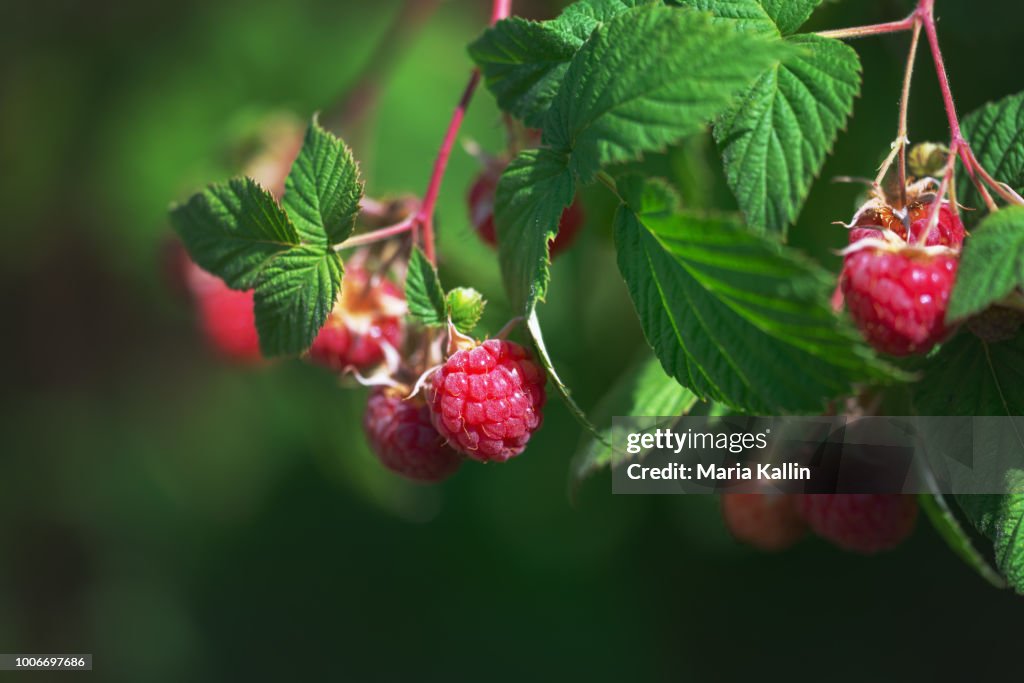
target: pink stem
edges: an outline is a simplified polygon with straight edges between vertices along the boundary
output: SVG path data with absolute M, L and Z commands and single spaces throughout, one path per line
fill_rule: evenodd
M 912 36 L 905 71 L 900 103 L 898 130 L 899 155 L 898 160 L 899 205 L 901 209 L 906 206 L 906 149 L 908 142 L 908 116 L 909 100 L 912 80 L 921 31 L 921 22 L 915 17 L 913 24 Z
M 460 128 L 471 100 L 480 80 L 480 71 L 474 69 L 451 119 L 433 168 L 429 182 L 420 208 L 413 220 L 413 228 L 414 240 L 418 235 L 418 228 L 422 227 L 424 251 L 430 263 L 436 263 L 436 256 L 433 217 L 441 186 L 450 156 Z M 494 0 L 492 5 L 491 24 L 508 17 L 511 11 L 511 0 Z
M 934 16 L 934 0 L 920 0 L 915 12 L 921 19 L 928 41 L 937 75 L 950 130 L 951 139 L 950 150 L 958 153 L 973 183 L 979 191 L 989 210 L 996 210 L 996 205 L 984 183 L 978 176 L 977 170 L 979 166 L 968 143 L 963 137 L 950 85 L 938 39 Z
M 955 143 L 963 140 L 956 109 L 938 40 L 933 11 L 934 0 L 920 0 L 917 12 L 921 17 L 932 55 L 937 74 L 951 133 L 951 142 Z
M 503 19 L 508 17 L 511 13 L 512 0 L 494 0 L 492 7 L 491 23 L 492 25 Z
M 919 0 L 913 14 L 901 21 L 819 32 L 820 36 L 840 39 L 855 38 L 899 32 L 914 28 L 916 45 L 917 30 L 923 28 L 929 44 L 950 129 L 950 151 L 961 159 L 972 182 L 979 192 L 989 210 L 993 211 L 999 209 L 988 189 L 989 185 L 1002 198 L 1011 203 L 1024 204 L 1024 199 L 1010 188 L 992 177 L 982 166 L 963 136 L 942 54 L 939 45 L 934 14 L 934 0 Z M 904 84 L 904 104 L 909 84 L 911 61 L 908 65 L 907 79 Z M 902 177 L 904 159 L 901 153 L 900 161 Z
M 412 230 L 413 228 L 414 220 L 410 217 L 394 225 L 358 235 L 350 238 L 334 246 L 334 251 L 340 251 L 381 241 Z
M 425 254 L 430 262 L 435 263 L 435 250 L 433 224 L 433 215 L 450 155 L 469 104 L 479 82 L 480 74 L 475 68 L 451 119 L 433 168 L 429 183 L 421 206 L 415 217 L 415 224 L 423 228 L 423 239 Z
M 972 164 L 980 176 L 982 180 L 990 186 L 1007 202 L 1020 205 L 1024 205 L 1024 198 L 1006 184 L 999 181 L 990 175 L 978 161 L 973 150 L 969 150 Z
M 901 32 L 908 30 L 912 27 L 916 17 L 916 12 L 904 19 L 899 21 L 876 24 L 864 26 L 818 32 L 817 35 L 824 37 L 839 39 L 850 39 Z

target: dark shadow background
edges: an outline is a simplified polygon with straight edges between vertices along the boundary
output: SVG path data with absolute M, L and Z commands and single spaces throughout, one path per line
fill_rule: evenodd
M 328 375 L 295 362 L 244 372 L 210 357 L 194 333 L 189 313 L 166 292 L 157 263 L 168 203 L 234 170 L 218 151 L 232 131 L 268 111 L 287 108 L 303 116 L 331 105 L 352 81 L 399 5 L 396 1 L 81 2 L 6 3 L 0 28 L 0 223 L 5 231 L 0 270 L 3 352 L 0 493 L 0 652 L 94 652 L 96 681 L 318 680 L 747 680 L 753 677 L 853 681 L 979 678 L 1007 672 L 1021 642 L 1024 602 L 989 587 L 949 552 L 923 519 L 910 543 L 876 558 L 851 557 L 812 539 L 784 555 L 761 555 L 730 540 L 711 497 L 612 497 L 607 475 L 588 481 L 574 506 L 567 496 L 567 471 L 580 431 L 556 399 L 528 454 L 505 466 L 468 466 L 439 488 L 413 487 L 383 471 L 365 450 L 358 425 L 364 394 L 340 391 Z M 450 1 L 407 46 L 371 128 L 354 141 L 372 193 L 422 190 L 445 124 L 469 71 L 464 46 L 486 21 L 488 2 Z M 558 263 L 543 319 L 553 353 L 582 404 L 592 406 L 643 343 L 610 250 L 610 201 L 597 190 L 588 193 L 589 223 L 580 247 Z M 1020 3 L 937 0 L 941 36 L 962 111 L 1024 88 L 1019 59 L 1024 11 Z M 823 175 L 871 175 L 894 135 L 906 35 L 859 41 L 866 79 L 854 118 Z M 446 281 L 476 285 L 492 300 L 490 330 L 505 319 L 495 259 L 469 235 L 463 197 L 476 162 L 457 151 L 439 208 Z M 851 216 L 858 187 L 818 182 L 791 240 L 834 269 L 845 234 L 830 223 Z M 826 5 L 811 21 L 814 29 L 902 18 L 909 2 L 851 0 Z M 910 111 L 913 140 L 943 139 L 946 123 L 925 52 Z M 492 100 L 480 93 L 462 135 L 495 150 L 503 137 Z M 542 17 L 557 12 L 558 3 L 523 2 L 516 7 Z

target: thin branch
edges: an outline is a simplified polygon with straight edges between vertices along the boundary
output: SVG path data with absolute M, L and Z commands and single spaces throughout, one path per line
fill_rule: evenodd
M 906 148 L 909 143 L 907 119 L 912 79 L 921 31 L 921 22 L 915 17 L 901 95 L 899 116 L 898 139 L 900 143 L 898 162 L 899 207 L 903 208 L 906 204 Z
M 494 0 L 492 7 L 491 23 L 492 25 L 505 18 L 509 17 L 511 13 L 512 0 Z
M 907 121 L 907 111 L 911 80 L 918 43 L 922 28 L 926 35 L 936 72 L 950 131 L 950 150 L 953 155 L 952 162 L 947 161 L 947 169 L 942 185 L 948 188 L 955 166 L 955 159 L 959 156 L 972 182 L 990 211 L 999 209 L 989 190 L 990 186 L 1002 199 L 1010 203 L 1024 205 L 1024 199 L 1014 189 L 992 177 L 982 166 L 968 143 L 963 136 L 948 76 L 939 44 L 934 13 L 934 0 L 920 0 L 911 15 L 900 21 L 819 32 L 819 36 L 841 39 L 851 39 L 899 32 L 913 29 L 913 36 L 904 79 L 900 108 L 899 134 L 892 150 L 883 164 L 875 184 L 879 185 L 898 154 L 900 204 L 905 204 Z
M 962 133 L 950 85 L 938 39 L 934 16 L 934 0 L 920 0 L 916 13 L 921 19 L 929 44 L 949 125 L 951 138 L 950 149 L 958 152 L 968 174 L 990 212 L 999 209 L 984 183 L 979 177 L 978 169 L 979 165 Z
M 414 219 L 415 226 L 422 227 L 425 254 L 431 263 L 435 263 L 435 250 L 433 224 L 433 215 L 450 155 L 469 104 L 480 80 L 480 73 L 475 68 L 453 114 L 432 170 L 431 176 L 421 206 Z
M 357 247 L 375 243 L 411 231 L 413 227 L 414 218 L 410 217 L 400 222 L 390 226 L 355 236 L 348 239 L 338 244 L 334 245 L 333 249 L 337 252 Z
M 469 105 L 480 81 L 480 73 L 478 69 L 474 69 L 450 121 L 440 149 L 435 161 L 426 192 L 419 210 L 414 218 L 412 227 L 414 240 L 418 238 L 418 232 L 421 227 L 423 231 L 422 236 L 425 254 L 431 263 L 436 263 L 436 256 L 433 217 L 442 182 L 455 141 Z M 511 9 L 511 0 L 493 0 L 491 18 L 492 24 L 510 15 Z
M 980 163 L 973 151 L 969 148 L 968 152 L 970 156 L 972 166 L 977 172 L 985 183 L 992 187 L 1001 198 L 1008 202 L 1013 204 L 1024 205 L 1024 199 L 1014 190 L 1005 183 L 999 181 L 992 177 Z
M 959 141 L 963 139 L 953 97 L 939 44 L 934 17 L 932 10 L 934 0 L 921 0 L 918 11 L 921 17 L 932 55 L 947 116 L 951 135 L 951 142 Z
M 950 169 L 949 191 L 948 192 L 950 207 L 957 218 L 961 218 L 961 212 L 956 190 L 956 169 L 955 164 Z
M 876 191 L 880 191 L 883 186 L 883 182 L 893 163 L 899 155 L 906 142 L 904 138 L 898 138 L 890 144 L 890 151 L 880 166 L 877 174 L 873 182 L 873 185 Z
M 902 32 L 911 29 L 915 21 L 917 15 L 916 11 L 903 20 L 843 29 L 832 30 L 817 32 L 819 36 L 837 39 L 851 39 Z

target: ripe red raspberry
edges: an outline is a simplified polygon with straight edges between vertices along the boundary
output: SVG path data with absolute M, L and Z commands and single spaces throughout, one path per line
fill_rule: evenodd
M 522 452 L 531 436 L 541 426 L 545 392 L 546 375 L 531 359 L 526 349 L 512 342 L 490 339 L 470 349 L 457 350 L 430 378 L 429 401 L 433 424 L 455 449 L 480 462 L 503 462 Z
M 737 540 L 766 551 L 777 551 L 785 549 L 793 545 L 805 535 L 807 527 L 797 510 L 795 495 L 765 493 L 755 494 L 723 494 L 721 498 L 723 518 L 728 529 Z
M 843 549 L 865 554 L 871 554 L 896 547 L 910 535 L 915 525 L 918 509 L 915 497 L 910 495 L 888 494 L 811 494 L 798 496 L 797 504 L 798 510 L 813 532 Z
M 388 469 L 413 480 L 425 482 L 436 482 L 447 478 L 459 468 L 464 459 L 448 445 L 431 422 L 430 413 L 425 401 L 418 397 L 404 399 L 402 391 L 392 388 L 375 388 L 370 394 L 363 422 L 364 430 L 371 449 Z
M 897 356 L 926 353 L 936 344 L 944 340 L 953 331 L 945 325 L 944 320 L 958 265 L 958 259 L 955 255 L 929 254 L 914 248 L 891 249 L 869 247 L 853 252 L 846 257 L 840 279 L 840 285 L 851 316 L 869 343 L 880 351 Z
M 194 263 L 190 262 L 186 281 L 198 308 L 200 327 L 209 345 L 220 354 L 233 360 L 244 362 L 255 362 L 261 359 L 258 334 L 255 324 L 254 305 L 254 294 L 252 290 L 240 291 L 230 289 L 221 279 L 203 270 Z
M 383 278 L 374 280 L 364 268 L 350 267 L 343 276 L 342 288 L 337 303 L 309 349 L 309 357 L 312 361 L 338 371 L 351 367 L 361 370 L 377 365 L 384 359 L 384 347 L 388 345 L 396 349 L 401 345 L 404 333 L 403 318 L 406 308 L 403 292 L 392 282 Z
M 480 173 L 471 187 L 468 197 L 470 219 L 477 233 L 483 241 L 492 247 L 497 246 L 496 230 L 494 222 L 494 202 L 495 192 L 502 168 L 494 170 L 486 169 Z M 584 212 L 576 200 L 564 210 L 560 218 L 558 234 L 552 242 L 550 248 L 551 259 L 555 257 L 569 248 L 575 240 L 584 222 Z

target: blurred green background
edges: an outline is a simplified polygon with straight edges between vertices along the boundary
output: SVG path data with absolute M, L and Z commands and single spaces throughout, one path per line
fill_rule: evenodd
M 168 203 L 233 172 L 222 142 L 267 112 L 329 110 L 360 72 L 401 3 L 155 0 L 6 3 L 0 33 L 0 200 L 5 246 L 0 252 L 4 355 L 0 489 L 0 652 L 94 652 L 94 680 L 118 681 L 319 680 L 738 680 L 750 677 L 872 681 L 1005 675 L 1023 634 L 1024 601 L 989 587 L 949 552 L 923 519 L 913 539 L 895 552 L 868 559 L 847 555 L 812 539 L 782 555 L 762 555 L 738 545 L 726 534 L 712 497 L 612 497 L 607 475 L 587 481 L 575 503 L 568 498 L 568 466 L 581 432 L 556 399 L 526 455 L 504 466 L 469 466 L 434 489 L 410 485 L 384 471 L 365 449 L 358 425 L 365 394 L 341 391 L 329 375 L 296 362 L 245 372 L 209 356 L 194 331 L 190 312 L 168 293 L 158 265 Z M 416 35 L 394 46 L 397 62 L 372 121 L 352 138 L 372 195 L 423 190 L 439 138 L 471 67 L 463 47 L 486 23 L 490 3 L 449 0 Z M 643 344 L 609 245 L 611 205 L 598 189 L 587 192 L 588 224 L 579 248 L 559 260 L 542 318 L 553 355 L 583 406 L 592 406 Z M 870 175 L 893 138 L 906 35 L 858 41 L 866 80 L 852 120 L 791 238 L 833 269 L 844 233 L 830 223 L 850 217 L 859 188 L 827 182 L 834 175 Z M 937 1 L 941 36 L 962 111 L 1024 88 L 1018 68 L 1024 11 L 1018 2 Z M 506 320 L 494 257 L 469 234 L 463 197 L 477 162 L 457 150 L 438 207 L 445 281 L 476 286 L 491 299 L 490 331 Z M 911 3 L 882 0 L 829 3 L 811 19 L 815 29 L 902 18 Z M 913 140 L 942 139 L 946 130 L 933 73 L 923 59 L 911 106 Z M 496 151 L 504 138 L 493 100 L 481 90 L 461 136 Z M 540 18 L 558 13 L 559 2 L 516 2 L 517 11 Z M 650 162 L 671 173 L 677 154 Z

